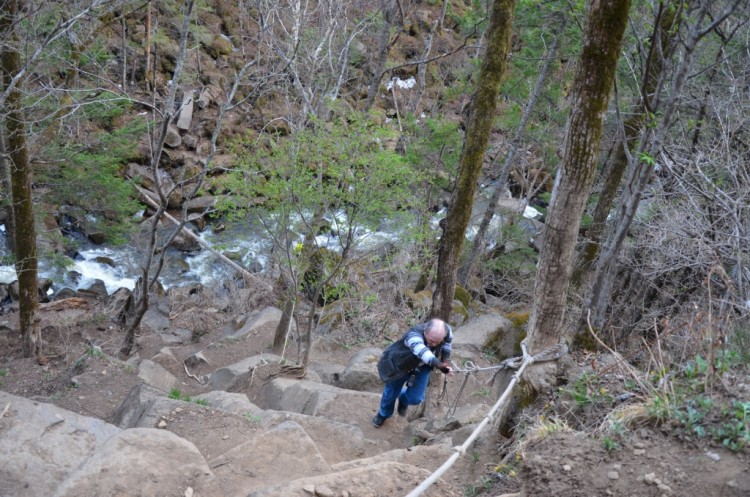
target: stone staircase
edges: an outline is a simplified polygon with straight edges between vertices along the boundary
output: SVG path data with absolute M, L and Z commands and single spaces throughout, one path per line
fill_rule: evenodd
M 450 420 L 392 418 L 378 430 L 370 422 L 380 399 L 375 362 L 380 351 L 369 349 L 352 356 L 346 365 L 326 362 L 325 345 L 314 345 L 311 366 L 303 378 L 281 375 L 282 358 L 259 352 L 237 360 L 237 354 L 221 353 L 226 348 L 213 343 L 196 350 L 194 346 L 175 347 L 139 364 L 141 383 L 132 388 L 109 423 L 95 418 L 88 418 L 53 406 L 0 392 L 0 408 L 10 405 L 0 423 L 0 473 L 0 497 L 49 495 L 58 497 L 101 496 L 311 497 L 369 497 L 406 495 L 449 457 L 453 447 L 463 442 L 475 424 L 487 413 L 488 406 L 473 396 Z M 474 337 L 471 343 L 457 340 L 454 357 L 470 357 L 474 362 L 480 344 L 494 329 L 508 324 L 498 315 L 489 325 L 486 319 L 464 325 L 466 337 Z M 275 328 L 277 311 L 271 308 L 255 316 L 256 326 L 246 324 L 228 335 L 235 344 L 246 336 L 265 337 Z M 189 400 L 175 400 L 167 394 L 183 363 L 198 385 Z M 423 495 L 447 497 L 463 495 L 450 481 L 439 480 Z M 473 379 L 466 392 L 478 391 L 482 386 Z

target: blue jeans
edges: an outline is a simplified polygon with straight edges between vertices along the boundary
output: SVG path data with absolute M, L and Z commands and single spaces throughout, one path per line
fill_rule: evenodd
M 424 401 L 427 387 L 429 380 L 432 367 L 427 366 L 423 366 L 419 368 L 413 385 L 409 387 L 405 385 L 411 373 L 406 373 L 402 376 L 385 384 L 378 413 L 382 418 L 390 418 L 393 414 L 396 401 L 398 398 L 403 405 L 417 405 Z

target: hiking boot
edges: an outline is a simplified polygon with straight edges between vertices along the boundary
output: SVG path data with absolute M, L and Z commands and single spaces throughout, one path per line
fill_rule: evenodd
M 403 402 L 399 399 L 397 402 L 397 414 L 402 417 L 406 416 L 408 405 L 404 402 Z
M 378 414 L 376 414 L 372 419 L 372 423 L 374 427 L 379 428 L 380 428 L 386 419 L 387 418 L 385 418 Z

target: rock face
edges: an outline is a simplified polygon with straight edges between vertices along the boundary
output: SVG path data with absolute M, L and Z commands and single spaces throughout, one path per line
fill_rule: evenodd
M 9 407 L 0 421 L 0 458 L 3 462 L 0 472 L 4 495 L 19 497 L 56 496 L 62 497 L 120 495 L 143 496 L 166 495 L 181 487 L 182 494 L 189 487 L 200 491 L 205 495 L 219 495 L 214 477 L 205 461 L 193 444 L 167 431 L 148 429 L 124 430 L 98 419 L 81 416 L 56 407 L 0 392 L 0 404 Z

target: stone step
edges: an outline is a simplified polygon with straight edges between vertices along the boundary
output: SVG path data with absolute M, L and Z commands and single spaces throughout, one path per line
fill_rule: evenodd
M 363 429 L 370 426 L 370 420 L 377 410 L 380 400 L 380 395 L 375 393 L 348 390 L 325 384 L 302 379 L 294 379 L 279 377 L 266 383 L 260 397 L 256 401 L 265 408 L 284 411 L 296 412 L 325 418 L 346 423 L 355 423 Z
M 328 473 L 332 470 L 313 441 L 302 426 L 289 419 L 210 461 L 209 465 L 220 482 L 225 495 L 229 497 L 245 497 L 252 491 L 278 482 L 280 478 L 291 479 Z
M 185 438 L 195 445 L 207 459 L 213 459 L 247 442 L 287 421 L 293 421 L 302 427 L 325 455 L 326 461 L 331 464 L 360 457 L 365 453 L 364 438 L 361 428 L 351 423 L 344 423 L 294 412 L 286 412 L 262 409 L 250 402 L 244 394 L 221 392 L 213 392 L 197 396 L 192 400 L 203 401 L 209 405 L 170 399 L 164 393 L 145 385 L 140 385 L 133 388 L 119 409 L 115 421 L 121 428 L 145 427 L 165 429 Z M 191 426 L 201 426 L 214 429 L 194 430 Z
M 431 474 L 428 470 L 407 464 L 389 461 L 385 461 L 368 466 L 357 467 L 322 475 L 300 478 L 287 482 L 255 490 L 249 493 L 246 497 L 343 497 L 347 496 L 368 497 L 396 497 L 406 495 Z M 438 480 L 421 495 L 427 497 L 459 497 L 464 495 L 444 480 Z

